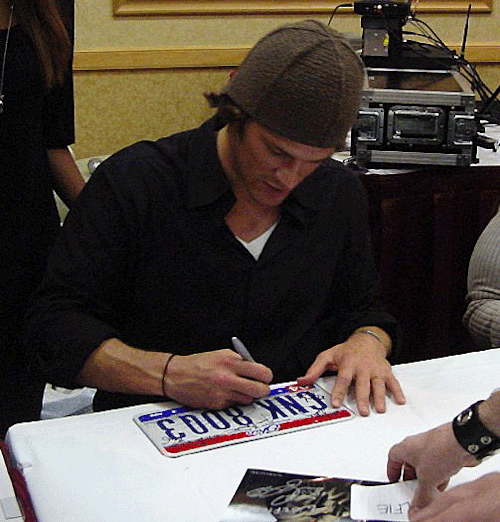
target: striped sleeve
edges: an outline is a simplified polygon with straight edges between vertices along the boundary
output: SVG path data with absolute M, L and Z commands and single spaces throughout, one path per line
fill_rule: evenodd
M 478 240 L 473 251 L 469 265 L 467 285 L 468 290 L 466 298 L 467 307 L 464 317 L 464 324 L 468 329 L 475 343 L 480 347 L 484 349 L 500 347 L 500 210 L 485 228 Z

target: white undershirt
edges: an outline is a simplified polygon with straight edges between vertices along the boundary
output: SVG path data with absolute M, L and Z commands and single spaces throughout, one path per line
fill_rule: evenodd
M 249 242 L 247 242 L 237 236 L 235 236 L 247 249 L 257 261 L 267 241 L 277 225 L 279 220 L 278 220 L 266 231 L 263 234 Z

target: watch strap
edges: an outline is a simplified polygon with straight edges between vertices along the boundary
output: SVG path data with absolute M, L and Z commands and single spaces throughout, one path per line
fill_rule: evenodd
M 500 438 L 483 425 L 479 416 L 478 407 L 483 401 L 478 401 L 469 407 L 454 418 L 452 425 L 455 436 L 460 445 L 468 452 L 479 460 L 481 460 L 492 455 L 500 449 Z

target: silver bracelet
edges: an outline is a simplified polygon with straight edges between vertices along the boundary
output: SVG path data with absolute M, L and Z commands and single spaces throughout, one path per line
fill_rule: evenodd
M 359 329 L 355 331 L 355 333 L 366 334 L 370 335 L 376 339 L 383 345 L 386 350 L 388 350 L 388 348 L 381 337 L 375 332 L 369 329 Z

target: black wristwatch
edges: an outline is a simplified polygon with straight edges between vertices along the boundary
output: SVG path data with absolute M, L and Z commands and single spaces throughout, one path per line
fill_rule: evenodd
M 463 448 L 480 461 L 492 455 L 500 450 L 500 438 L 484 426 L 479 416 L 478 407 L 483 401 L 478 401 L 472 405 L 455 417 L 452 424 L 454 433 L 457 440 Z

